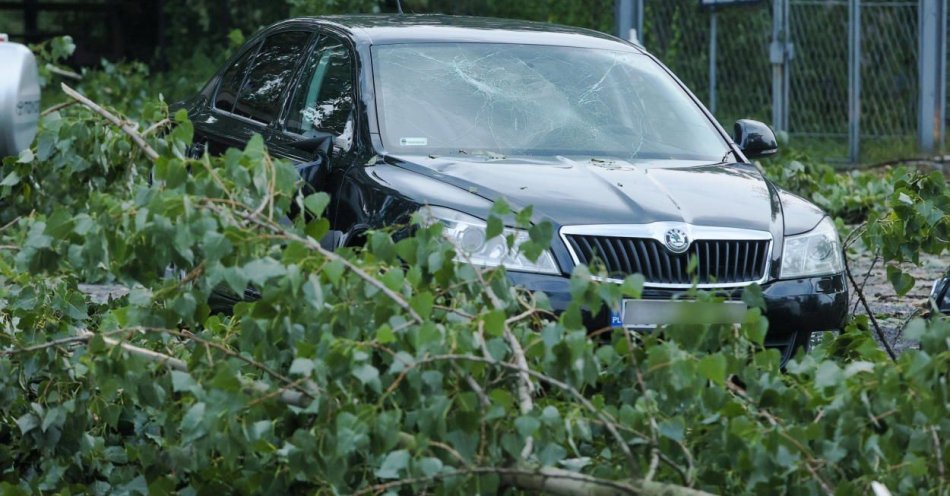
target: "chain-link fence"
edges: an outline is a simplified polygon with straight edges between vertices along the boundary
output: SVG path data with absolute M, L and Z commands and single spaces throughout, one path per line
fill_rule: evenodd
M 727 129 L 736 118 L 749 117 L 769 122 L 787 134 L 791 144 L 832 160 L 871 162 L 919 154 L 923 134 L 931 130 L 942 139 L 946 112 L 932 108 L 937 100 L 943 110 L 948 77 L 945 60 L 947 0 L 770 0 L 742 7 L 701 8 L 698 0 L 641 0 L 643 7 L 641 42 L 667 64 L 711 109 Z M 921 86 L 931 84 L 939 90 L 935 101 L 928 93 L 922 96 Z M 932 23 L 926 34 L 919 28 L 922 19 Z M 939 23 L 927 18 L 933 11 L 940 13 Z M 936 42 L 942 45 L 938 53 L 929 47 Z M 939 71 L 930 79 L 935 63 Z
M 769 6 L 753 6 L 724 10 L 716 13 L 719 28 L 715 54 L 710 50 L 712 13 L 699 7 L 698 2 L 689 0 L 656 0 L 645 2 L 642 43 L 674 72 L 717 116 L 728 130 L 737 118 L 750 117 L 765 121 L 770 120 L 771 104 L 771 72 L 769 60 L 769 39 L 771 35 L 771 16 Z M 710 64 L 710 57 L 715 57 L 715 69 Z

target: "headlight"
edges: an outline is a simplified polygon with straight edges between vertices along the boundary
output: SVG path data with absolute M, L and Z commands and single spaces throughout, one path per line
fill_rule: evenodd
M 487 223 L 475 217 L 443 207 L 424 207 L 420 212 L 427 222 L 440 222 L 444 225 L 443 234 L 453 245 L 457 252 L 456 260 L 482 266 L 497 266 L 501 265 L 510 270 L 551 274 L 559 274 L 560 272 L 549 250 L 544 250 L 536 261 L 532 262 L 520 252 L 519 246 L 530 238 L 528 232 L 520 229 L 504 228 L 502 235 L 487 240 Z M 508 249 L 507 240 L 508 236 L 514 236 L 513 248 Z
M 834 224 L 831 219 L 826 217 L 813 230 L 800 235 L 785 237 L 781 271 L 781 278 L 785 279 L 801 277 L 826 275 L 839 273 L 843 271 L 843 262 L 841 244 Z

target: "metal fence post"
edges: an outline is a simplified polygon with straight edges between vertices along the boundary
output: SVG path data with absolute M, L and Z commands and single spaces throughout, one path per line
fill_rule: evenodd
M 645 13 L 645 8 L 644 4 L 645 0 L 635 0 L 635 19 L 633 24 L 636 29 L 637 37 L 637 41 L 642 44 L 643 36 L 644 23 Z
M 717 42 L 717 34 L 718 28 L 716 7 L 712 6 L 710 13 L 710 26 L 709 59 L 709 109 L 711 113 L 716 114 L 717 110 L 717 53 L 718 49 Z
M 849 41 L 848 72 L 849 86 L 848 97 L 849 101 L 848 112 L 849 122 L 848 127 L 849 147 L 848 156 L 851 163 L 855 164 L 859 162 L 860 154 L 860 125 L 861 81 L 860 65 L 861 59 L 861 0 L 849 0 Z
M 642 42 L 644 9 L 643 4 L 644 0 L 616 0 L 615 7 L 617 36 L 625 40 L 640 43 Z
M 628 39 L 630 30 L 632 26 L 632 18 L 633 0 L 616 0 L 615 7 L 616 31 L 616 36 L 623 39 Z
M 769 52 L 770 62 L 772 66 L 772 126 L 777 131 L 788 131 L 788 94 L 787 90 L 788 74 L 788 59 L 787 0 L 773 0 L 773 15 L 772 38 Z
M 939 65 L 937 73 L 938 81 L 938 107 L 939 111 L 938 136 L 938 146 L 942 151 L 945 148 L 947 136 L 946 131 L 948 80 L 947 82 L 948 64 L 948 25 L 948 14 L 950 14 L 950 6 L 948 6 L 948 0 L 943 0 L 939 2 L 938 20 L 939 47 L 938 60 Z
M 919 79 L 918 134 L 921 151 L 933 154 L 937 145 L 942 143 L 944 112 L 945 87 L 944 82 L 946 73 L 945 60 L 946 41 L 945 37 L 946 17 L 945 0 L 919 0 Z

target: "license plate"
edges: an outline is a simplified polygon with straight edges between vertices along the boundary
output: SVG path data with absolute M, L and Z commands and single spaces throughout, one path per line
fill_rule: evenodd
M 679 324 L 724 324 L 741 323 L 747 310 L 747 305 L 740 301 L 728 301 L 719 303 L 682 300 L 624 300 L 621 314 L 624 327 L 643 329 L 655 328 L 660 325 Z

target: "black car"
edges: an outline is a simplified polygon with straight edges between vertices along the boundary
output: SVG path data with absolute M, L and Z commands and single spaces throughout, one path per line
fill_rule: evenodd
M 335 246 L 359 244 L 367 230 L 402 223 L 419 210 L 444 223 L 450 240 L 476 264 L 505 266 L 514 284 L 547 294 L 556 310 L 569 302 L 569 275 L 576 265 L 601 260 L 608 280 L 617 282 L 630 273 L 642 273 L 647 283 L 643 301 L 627 301 L 621 311 L 591 318 L 590 326 L 620 325 L 636 329 L 666 323 L 692 303 L 678 299 L 695 282 L 686 269 L 691 256 L 699 262 L 695 272 L 699 287 L 726 293 L 732 300 L 727 320 L 740 318 L 746 308 L 739 298 L 743 287 L 757 282 L 762 287 L 770 325 L 768 344 L 782 348 L 786 360 L 795 347 L 807 343 L 811 332 L 840 328 L 848 308 L 840 242 L 830 219 L 816 206 L 771 184 L 749 159 L 776 152 L 776 140 L 766 125 L 753 121 L 738 121 L 733 141 L 694 95 L 664 66 L 641 47 L 598 32 L 540 23 L 467 17 L 399 15 L 302 18 L 277 23 L 252 37 L 194 98 L 180 104 L 188 110 L 196 131 L 197 154 L 243 146 L 253 134 L 262 134 L 271 153 L 297 162 L 308 186 L 333 196 L 328 212 Z M 551 221 L 556 233 L 550 249 L 534 262 L 485 237 L 485 221 L 494 200 L 504 197 L 514 208 L 533 206 L 533 222 Z M 527 234 L 512 228 L 518 240 Z

